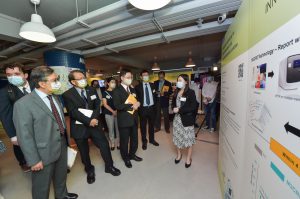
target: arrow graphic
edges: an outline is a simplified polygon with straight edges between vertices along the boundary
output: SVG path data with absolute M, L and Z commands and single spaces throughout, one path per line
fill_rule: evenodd
M 299 137 L 300 137 L 300 129 L 298 129 L 290 125 L 288 121 L 284 126 L 287 133 L 288 135 L 289 132 Z
M 273 78 L 274 74 L 273 70 L 272 72 L 270 72 L 268 73 L 268 77 L 269 77 Z

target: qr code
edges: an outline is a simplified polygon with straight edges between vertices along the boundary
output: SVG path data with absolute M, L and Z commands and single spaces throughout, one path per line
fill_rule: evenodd
M 243 68 L 244 64 L 240 64 L 238 67 L 238 78 L 243 78 L 243 71 L 244 73 Z

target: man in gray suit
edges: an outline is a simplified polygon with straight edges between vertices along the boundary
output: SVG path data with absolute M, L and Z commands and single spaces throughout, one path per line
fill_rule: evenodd
M 74 199 L 78 197 L 78 195 L 73 193 L 68 193 L 66 185 L 67 171 L 67 138 L 65 129 L 66 125 L 64 119 L 63 110 L 58 98 L 53 93 L 59 89 L 61 85 L 58 79 L 58 75 L 54 73 L 53 69 L 45 66 L 41 66 L 34 69 L 31 74 L 31 79 L 35 85 L 35 90 L 22 98 L 15 103 L 13 115 L 13 120 L 15 125 L 19 143 L 24 154 L 26 160 L 32 171 L 32 199 L 48 199 L 51 181 L 53 180 L 55 195 L 56 199 Z

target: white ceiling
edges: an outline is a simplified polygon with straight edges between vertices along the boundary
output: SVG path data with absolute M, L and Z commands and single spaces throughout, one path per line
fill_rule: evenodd
M 41 4 L 37 6 L 37 11 L 42 17 L 44 23 L 48 26 L 52 28 L 73 19 L 77 16 L 76 11 L 76 0 L 41 0 Z M 34 14 L 34 5 L 28 0 L 0 0 L 0 13 L 19 19 L 23 21 L 30 21 L 30 17 L 33 12 Z M 78 6 L 80 15 L 86 14 L 87 10 L 87 2 L 88 4 L 88 8 L 89 12 L 90 12 L 108 5 L 116 2 L 119 0 L 78 0 Z
M 42 64 L 43 52 L 55 48 L 63 49 L 82 54 L 86 57 L 87 66 L 111 72 L 115 72 L 121 65 L 140 69 L 150 67 L 156 55 L 162 68 L 171 66 L 176 68 L 183 65 L 188 56 L 188 52 L 192 50 L 192 57 L 198 65 L 202 66 L 212 64 L 202 59 L 213 58 L 210 60 L 217 61 L 220 57 L 220 49 L 224 33 L 232 22 L 232 19 L 227 19 L 222 25 L 216 22 L 218 15 L 224 12 L 228 12 L 228 18 L 234 17 L 236 10 L 240 7 L 241 0 L 172 0 L 172 3 L 165 8 L 158 10 L 153 13 L 139 10 L 132 7 L 127 0 L 78 0 L 81 15 L 79 19 L 90 26 L 90 28 L 83 27 L 77 24 L 75 0 L 42 0 L 37 11 L 43 18 L 45 24 L 51 27 L 57 38 L 57 42 L 48 45 L 22 40 L 16 36 L 16 40 L 5 39 L 5 31 L 0 30 L 0 53 L 0 65 L 17 61 L 27 64 L 36 65 Z M 34 9 L 29 0 L 0 0 L 0 27 L 5 25 L 1 21 L 1 14 L 28 22 Z M 197 21 L 200 17 L 204 19 L 203 26 L 198 26 Z M 15 20 L 10 21 L 16 21 L 14 35 L 18 31 L 20 24 Z M 39 59 L 39 62 L 25 60 L 21 57 Z M 153 17 L 162 28 L 163 32 L 154 24 Z M 86 14 L 87 2 L 89 6 L 89 13 Z M 112 52 L 107 48 L 115 49 L 118 53 Z M 94 44 L 82 40 L 83 39 L 96 43 Z M 13 37 L 12 33 L 6 37 Z

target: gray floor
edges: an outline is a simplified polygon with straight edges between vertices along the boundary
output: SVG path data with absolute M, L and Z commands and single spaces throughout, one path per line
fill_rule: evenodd
M 111 199 L 220 199 L 221 197 L 217 172 L 217 167 L 218 145 L 209 142 L 218 142 L 218 133 L 211 134 L 203 131 L 199 134 L 197 142 L 194 146 L 192 166 L 187 170 L 184 166 L 186 152 L 178 165 L 174 165 L 175 151 L 171 135 L 161 132 L 156 133 L 156 140 L 161 144 L 158 148 L 150 144 L 145 152 L 139 147 L 138 155 L 145 159 L 141 162 L 133 162 L 133 168 L 129 169 L 125 167 L 120 157 L 119 151 L 116 150 L 112 152 L 115 166 L 121 170 L 122 174 L 118 177 L 114 177 L 109 174 L 104 173 L 103 161 L 99 156 L 99 152 L 93 145 L 91 148 L 91 157 L 96 169 L 96 182 L 90 186 L 86 182 L 86 178 L 79 155 L 71 172 L 68 176 L 68 187 L 69 191 L 78 193 L 81 199 L 92 199 L 96 198 Z M 27 199 L 31 198 L 30 190 L 31 188 L 30 177 L 30 173 L 24 174 L 18 166 L 14 158 L 11 146 L 8 144 L 8 151 L 4 154 L 0 155 L 0 192 L 4 195 L 5 199 Z M 4 142 L 9 143 L 5 137 Z M 53 194 L 51 190 L 51 198 L 53 198 Z M 4 138 L 3 134 L 0 139 Z

